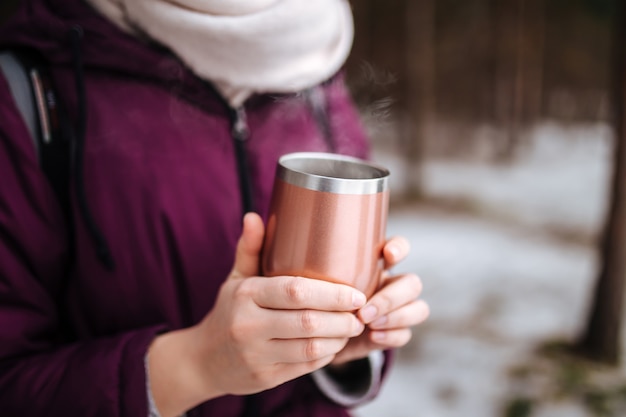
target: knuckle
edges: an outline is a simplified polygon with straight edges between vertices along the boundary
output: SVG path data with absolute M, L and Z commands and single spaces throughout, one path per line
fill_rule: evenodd
M 353 292 L 347 288 L 340 288 L 340 290 L 336 292 L 336 301 L 338 306 L 351 306 L 352 304 L 352 296 Z
M 244 344 L 250 340 L 251 334 L 251 329 L 246 320 L 235 317 L 230 325 L 228 329 L 228 333 L 230 338 L 234 343 L 239 345 Z
M 302 304 L 306 300 L 307 296 L 307 292 L 305 286 L 301 280 L 291 279 L 286 281 L 284 285 L 284 291 L 289 301 L 295 304 Z
M 238 299 L 243 299 L 248 300 L 252 298 L 256 291 L 256 283 L 254 279 L 250 278 L 249 279 L 241 280 L 234 293 L 234 297 Z
M 235 324 L 229 328 L 229 336 L 231 340 L 237 344 L 241 344 L 241 343 L 245 342 L 245 339 L 247 332 L 242 326 Z
M 321 341 L 317 339 L 309 339 L 305 341 L 304 350 L 304 357 L 306 361 L 312 361 L 321 358 L 322 348 Z
M 250 370 L 248 376 L 249 380 L 254 384 L 256 385 L 260 383 L 263 379 L 263 377 L 262 373 L 257 371 L 258 370 Z
M 306 334 L 313 334 L 317 330 L 318 330 L 321 324 L 319 317 L 313 312 L 309 310 L 307 310 L 300 313 L 300 317 L 299 322 L 300 327 L 304 332 Z
M 249 378 L 253 385 L 255 386 L 262 387 L 264 388 L 269 386 L 270 384 L 268 380 L 268 377 L 265 372 L 263 372 L 259 370 L 254 369 L 249 372 Z

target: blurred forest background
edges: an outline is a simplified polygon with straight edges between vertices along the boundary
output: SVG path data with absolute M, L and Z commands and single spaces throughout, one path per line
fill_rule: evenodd
M 427 154 L 469 154 L 487 138 L 490 156 L 496 160 L 509 160 L 523 143 L 526 132 L 537 124 L 549 120 L 562 124 L 605 122 L 610 118 L 609 86 L 612 67 L 611 53 L 613 24 L 617 0 L 391 0 L 383 2 L 374 0 L 353 1 L 357 36 L 348 69 L 349 79 L 358 102 L 372 123 L 390 121 L 395 130 L 392 140 L 400 151 L 417 164 Z M 490 126 L 488 138 L 483 134 L 478 145 L 474 129 Z M 410 179 L 409 190 L 419 192 L 419 173 Z
M 364 61 L 393 76 L 396 82 L 390 83 L 388 93 L 397 98 L 399 106 L 412 108 L 411 96 L 421 96 L 426 109 L 445 119 L 460 120 L 471 123 L 494 123 L 504 125 L 516 121 L 520 124 L 532 123 L 544 118 L 553 118 L 565 122 L 607 120 L 606 97 L 610 64 L 610 36 L 617 0 L 392 0 L 384 2 L 372 0 L 359 0 L 354 3 L 357 36 L 351 62 L 351 73 L 358 79 L 358 68 Z
M 479 416 L 532 417 L 625 416 L 626 410 L 623 303 L 626 272 L 626 190 L 624 112 L 626 39 L 624 5 L 618 0 L 361 0 L 353 2 L 357 39 L 347 69 L 350 86 L 374 140 L 374 157 L 390 165 L 396 176 L 394 191 L 398 233 L 410 234 L 419 258 L 412 265 L 427 276 L 425 295 L 434 310 L 430 321 L 404 351 L 403 368 L 379 401 L 361 410 L 360 416 Z
M 626 20 L 621 0 L 352 0 L 356 30 L 355 44 L 347 66 L 347 79 L 373 141 L 373 157 L 391 168 L 393 202 L 388 232 L 408 236 L 414 251 L 403 267 L 421 274 L 432 313 L 427 323 L 417 328 L 412 343 L 399 351 L 398 359 L 379 398 L 354 412 L 359 417 L 622 417 L 626 415 L 626 366 L 624 362 L 623 300 L 626 275 L 626 132 L 624 122 L 626 90 Z M 0 21 L 12 13 L 19 0 L 0 0 Z

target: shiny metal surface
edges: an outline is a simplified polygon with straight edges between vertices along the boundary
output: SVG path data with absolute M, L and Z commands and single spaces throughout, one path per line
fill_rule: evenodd
M 345 194 L 371 194 L 380 192 L 387 189 L 389 173 L 387 169 L 356 158 L 341 155 L 325 153 L 291 153 L 280 158 L 277 170 L 277 176 L 290 184 L 313 190 Z
M 389 199 L 386 179 L 388 171 L 377 167 L 385 176 L 381 192 L 351 193 L 319 191 L 287 182 L 280 174 L 276 177 L 266 232 L 262 261 L 262 269 L 265 276 L 291 275 L 322 279 L 350 285 L 371 296 L 379 285 L 383 268 L 382 253 L 385 238 Z M 372 180 L 370 178 L 350 178 L 355 182 Z M 331 182 L 344 180 L 333 176 Z M 354 159 L 351 164 L 362 163 Z M 370 169 L 366 163 L 366 170 Z

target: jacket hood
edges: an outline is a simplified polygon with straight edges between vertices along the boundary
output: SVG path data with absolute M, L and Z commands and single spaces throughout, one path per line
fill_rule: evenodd
M 20 6 L 14 15 L 0 27 L 0 48 L 32 48 L 37 50 L 51 63 L 57 65 L 70 65 L 72 61 L 72 53 L 70 31 L 77 26 L 82 27 L 83 35 L 82 43 L 90 47 L 83 48 L 82 59 L 86 67 L 93 69 L 163 81 L 181 80 L 184 68 L 177 58 L 160 46 L 135 37 L 122 31 L 83 0 L 22 0 Z

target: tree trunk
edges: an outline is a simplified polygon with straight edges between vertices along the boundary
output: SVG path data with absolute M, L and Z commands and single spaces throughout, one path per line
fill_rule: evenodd
M 545 0 L 530 0 L 527 4 L 527 28 L 528 35 L 526 45 L 526 51 L 528 58 L 527 62 L 526 89 L 526 123 L 535 123 L 543 118 L 543 111 L 544 67 L 545 58 L 546 30 L 546 7 Z
M 625 7 L 619 1 L 616 34 L 614 41 L 614 54 L 612 100 L 613 108 L 615 137 L 614 170 L 612 182 L 611 199 L 601 249 L 601 267 L 587 324 L 576 347 L 579 352 L 592 359 L 607 363 L 616 364 L 620 361 L 621 342 L 620 344 L 626 270 L 626 116 L 626 75 L 626 45 L 624 41 L 626 18 Z
M 494 101 L 493 114 L 494 124 L 498 133 L 493 144 L 493 155 L 496 160 L 503 158 L 504 151 L 513 140 L 512 135 L 515 89 L 515 71 L 516 55 L 510 52 L 516 50 L 517 45 L 516 40 L 516 0 L 493 0 L 489 2 L 492 15 L 491 19 L 493 43 L 493 87 Z
M 406 0 L 406 49 L 405 54 L 407 75 L 405 132 L 404 136 L 407 168 L 407 192 L 409 196 L 419 196 L 421 192 L 421 173 L 424 145 L 433 131 L 435 121 L 435 0 Z
M 507 162 L 512 159 L 520 141 L 522 126 L 524 122 L 525 110 L 526 74 L 525 68 L 527 60 L 526 49 L 527 35 L 526 0 L 512 0 L 501 2 L 495 0 L 497 41 L 496 82 L 496 119 L 500 129 L 504 133 L 497 146 L 495 156 L 498 162 Z

